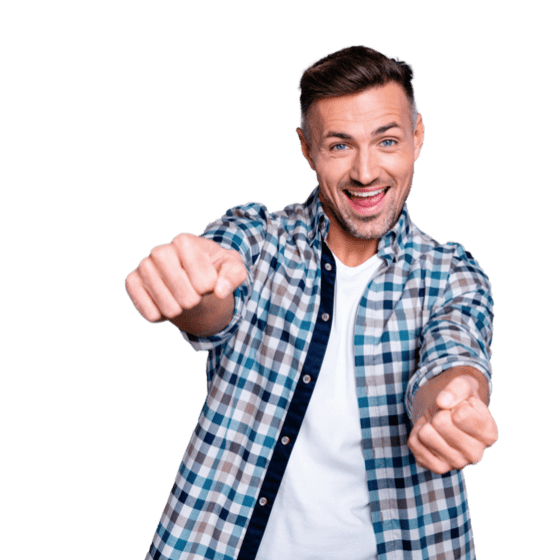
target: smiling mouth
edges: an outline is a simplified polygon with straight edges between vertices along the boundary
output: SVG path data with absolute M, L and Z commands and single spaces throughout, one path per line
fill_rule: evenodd
M 366 212 L 370 212 L 375 209 L 382 202 L 389 187 L 386 187 L 368 191 L 355 189 L 348 189 L 344 190 L 344 193 L 350 202 L 351 206 L 360 213 Z
M 349 189 L 344 191 L 346 195 L 350 198 L 370 198 L 379 195 L 385 191 L 390 187 L 386 187 L 371 191 L 367 191 L 351 190 Z

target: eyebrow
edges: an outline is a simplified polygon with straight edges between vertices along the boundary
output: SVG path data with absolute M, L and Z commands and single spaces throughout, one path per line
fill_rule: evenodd
M 399 124 L 397 122 L 393 122 L 386 125 L 377 128 L 371 135 L 374 136 L 380 135 L 384 133 L 390 129 L 395 127 L 400 128 Z M 345 133 L 333 131 L 329 131 L 324 137 L 327 138 L 331 137 L 344 139 L 348 140 L 352 139 L 352 136 Z

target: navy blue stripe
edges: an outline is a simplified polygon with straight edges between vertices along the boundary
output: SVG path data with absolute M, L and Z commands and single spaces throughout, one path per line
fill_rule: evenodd
M 327 245 L 323 243 L 321 266 L 321 289 L 319 310 L 309 348 L 304 365 L 276 445 L 249 523 L 245 537 L 238 556 L 238 560 L 254 560 L 263 537 L 266 526 L 295 442 L 300 429 L 320 371 L 325 354 L 332 325 L 336 271 L 335 261 Z M 284 437 L 289 437 L 289 443 L 285 445 L 281 442 Z M 263 498 L 267 500 L 264 506 L 260 502 Z M 324 321 L 325 313 L 329 318 Z M 311 380 L 306 383 L 307 375 Z

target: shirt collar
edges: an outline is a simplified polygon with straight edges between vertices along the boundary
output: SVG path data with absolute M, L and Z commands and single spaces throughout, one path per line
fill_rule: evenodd
M 403 249 L 406 241 L 410 233 L 412 225 L 406 203 L 403 207 L 401 214 L 395 225 L 380 239 L 378 247 L 377 255 L 386 260 L 388 264 L 396 260 Z
M 323 240 L 326 240 L 330 226 L 330 222 L 324 211 L 319 198 L 318 186 L 311 194 L 304 205 L 310 217 L 310 230 L 308 236 L 309 240 L 313 241 L 317 235 L 321 235 Z
M 403 247 L 411 229 L 411 223 L 406 203 L 403 208 L 400 216 L 395 225 L 380 239 L 378 247 L 377 255 L 386 260 L 388 264 L 396 260 Z M 323 209 L 320 201 L 317 187 L 311 194 L 305 203 L 306 210 L 309 212 L 310 222 L 309 240 L 312 241 L 319 233 L 324 241 L 326 241 L 330 225 L 330 222 Z

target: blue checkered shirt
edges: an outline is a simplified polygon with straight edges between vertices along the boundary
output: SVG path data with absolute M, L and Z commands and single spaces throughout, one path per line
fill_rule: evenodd
M 304 204 L 292 205 L 278 213 L 269 213 L 263 205 L 251 204 L 233 209 L 206 229 L 204 236 L 241 253 L 248 271 L 248 279 L 235 293 L 235 317 L 221 333 L 203 338 L 185 335 L 196 349 L 209 351 L 207 369 L 208 395 L 147 557 L 157 559 L 187 559 L 246 560 L 254 558 L 315 383 L 320 370 L 330 330 L 337 266 L 326 244 L 329 223 L 315 190 Z M 490 380 L 490 345 L 492 334 L 492 302 L 489 282 L 472 256 L 456 243 L 440 245 L 413 225 L 405 207 L 396 225 L 379 241 L 378 254 L 383 263 L 373 276 L 359 303 L 354 334 L 356 384 L 372 520 L 380 560 L 475 559 L 470 519 L 462 472 L 455 470 L 440 476 L 419 466 L 407 445 L 414 396 L 422 384 L 452 366 L 467 365 L 478 369 Z

